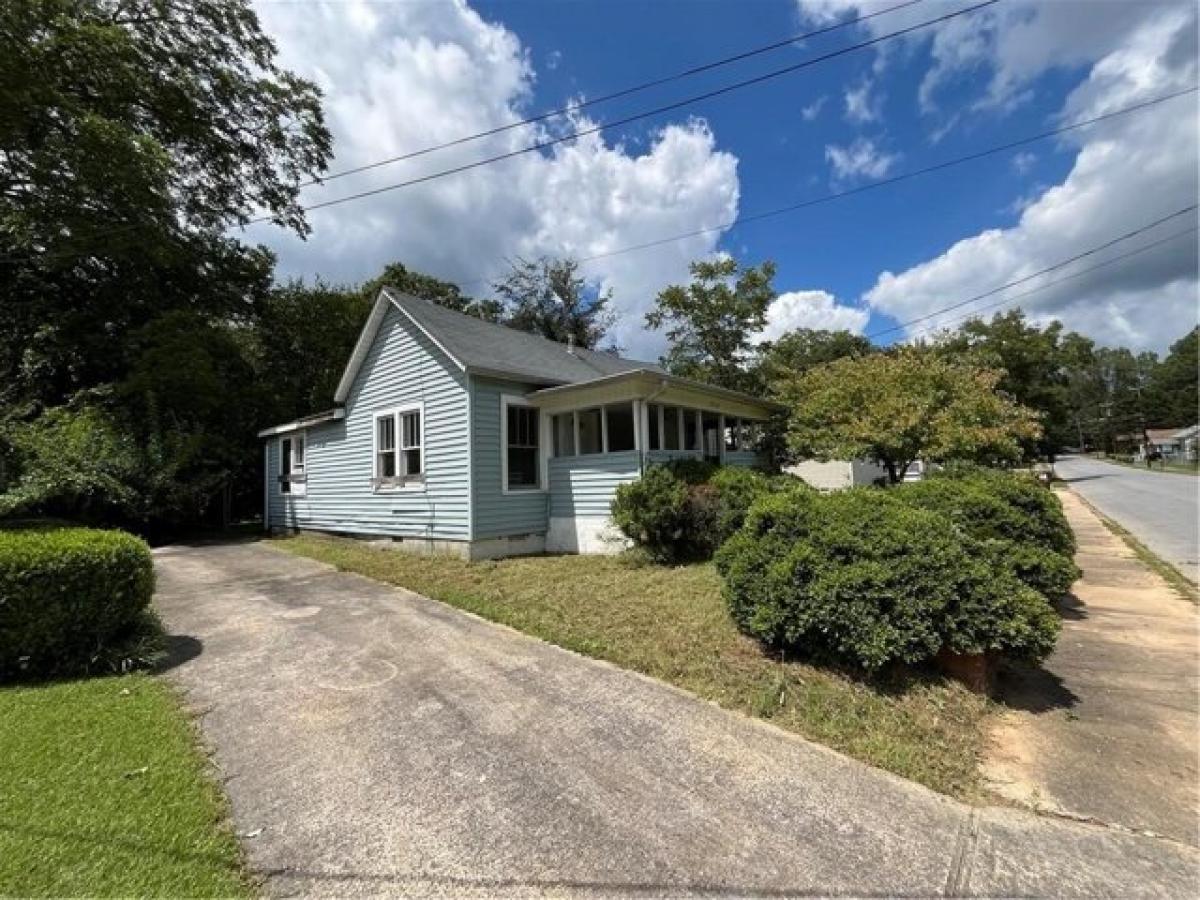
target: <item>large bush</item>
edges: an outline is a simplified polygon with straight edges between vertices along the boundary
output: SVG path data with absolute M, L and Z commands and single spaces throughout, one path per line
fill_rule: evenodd
M 149 549 L 143 541 L 124 532 L 76 528 L 27 528 L 0 530 L 0 681 L 17 677 L 43 677 L 82 674 L 104 668 L 114 661 L 113 650 L 143 628 L 155 581 Z
M 895 662 L 917 663 L 935 656 L 944 647 L 959 653 L 997 652 L 1039 660 L 1052 649 L 1060 623 L 1045 599 L 1004 571 L 996 572 L 945 516 L 909 505 L 892 493 L 874 489 L 855 489 L 826 495 L 796 490 L 760 497 L 751 508 L 743 528 L 715 554 L 732 617 L 741 630 L 774 647 L 785 647 L 807 656 L 874 671 Z
M 773 479 L 759 472 L 741 467 L 718 467 L 708 462 L 687 459 L 649 467 L 640 480 L 619 487 L 612 506 L 613 520 L 625 535 L 658 562 L 677 562 L 710 558 L 717 548 L 741 527 L 750 506 L 760 495 L 781 489 L 789 482 L 800 483 L 793 479 Z
M 993 470 L 969 469 L 940 474 L 923 481 L 901 485 L 895 489 L 897 496 L 908 504 L 937 513 L 951 522 L 969 538 L 978 542 L 980 550 L 995 567 L 1004 569 L 1052 600 L 1066 594 L 1080 573 L 1071 558 L 1075 546 L 1074 537 L 1057 497 L 1052 492 L 1029 477 Z

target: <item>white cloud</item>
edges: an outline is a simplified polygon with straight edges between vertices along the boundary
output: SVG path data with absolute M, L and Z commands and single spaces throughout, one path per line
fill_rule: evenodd
M 844 93 L 845 111 L 846 119 L 852 123 L 861 124 L 877 122 L 882 116 L 883 95 L 873 94 L 874 82 L 868 77 L 864 77 L 854 86 L 846 89 Z
M 800 328 L 834 330 L 847 330 L 857 334 L 861 333 L 869 318 L 869 310 L 838 304 L 833 294 L 820 290 L 808 290 L 781 293 L 772 303 L 767 312 L 767 325 L 754 339 L 755 343 L 777 340 L 790 331 Z
M 832 167 L 835 181 L 846 181 L 861 177 L 876 179 L 885 177 L 899 157 L 895 154 L 889 154 L 878 148 L 873 140 L 858 137 L 848 146 L 826 145 L 825 157 Z
M 467 292 L 486 293 L 485 283 L 503 273 L 506 259 L 540 254 L 588 256 L 690 230 L 715 229 L 711 233 L 586 265 L 588 276 L 614 291 L 614 305 L 622 317 L 614 338 L 633 354 L 654 357 L 662 350 L 662 337 L 645 331 L 641 320 L 663 285 L 687 279 L 687 262 L 709 254 L 718 243 L 721 225 L 737 217 L 739 191 L 736 157 L 717 148 L 715 137 L 701 119 L 665 125 L 635 150 L 596 135 L 452 176 L 311 213 L 312 235 L 307 243 L 262 226 L 248 232 L 247 239 L 264 241 L 279 254 L 281 275 L 321 275 L 331 280 L 356 280 L 373 276 L 392 260 L 462 284 Z M 406 153 L 521 119 L 528 111 L 535 74 L 528 52 L 516 35 L 457 0 L 452 3 L 367 3 L 259 4 L 257 8 L 267 32 L 279 43 L 283 65 L 317 81 L 324 90 L 326 117 L 336 139 L 333 172 Z M 303 201 L 312 203 L 380 187 L 521 148 L 566 128 L 561 122 L 545 128 L 521 128 L 305 190 Z M 570 124 L 585 127 L 593 123 L 581 118 Z
M 1194 202 L 1199 190 L 1195 97 L 1187 97 L 1071 135 L 1069 146 L 1078 150 L 1067 178 L 1030 199 L 1013 228 L 988 230 L 955 243 L 939 256 L 900 273 L 884 272 L 864 298 L 875 309 L 906 321 L 1040 269 L 1113 238 Z M 1056 318 L 1104 343 L 1160 350 L 1197 323 L 1197 240 L 1193 233 L 1119 263 L 1015 301 L 1037 320 Z M 1064 104 L 1063 119 L 1085 118 L 1190 86 L 1197 80 L 1195 12 L 1191 6 L 1156 7 L 1116 48 L 1099 59 Z M 1050 281 L 1197 224 L 1192 213 L 1045 279 Z M 960 318 L 964 310 L 931 321 L 933 325 Z M 1020 292 L 1045 282 L 1024 284 Z
M 1030 152 L 1021 151 L 1017 153 L 1012 159 L 1011 163 L 1014 170 L 1019 174 L 1023 175 L 1028 173 L 1037 162 L 1037 156 Z
M 822 95 L 801 109 L 801 116 L 804 121 L 809 122 L 814 121 L 819 115 L 828 100 L 827 95 Z

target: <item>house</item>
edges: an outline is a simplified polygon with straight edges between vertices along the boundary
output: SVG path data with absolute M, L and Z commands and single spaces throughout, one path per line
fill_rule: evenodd
M 756 397 L 671 376 L 656 365 L 558 343 L 480 320 L 384 287 L 375 302 L 337 388 L 332 410 L 264 430 L 266 523 L 271 531 L 310 530 L 390 539 L 407 550 L 453 553 L 471 560 L 537 552 L 604 552 L 618 548 L 608 514 L 617 486 L 637 479 L 649 464 L 687 456 L 750 466 L 760 460 L 754 448 L 757 426 L 778 408 Z
M 1188 428 L 1146 428 L 1145 436 L 1141 441 L 1136 458 L 1143 461 L 1148 456 L 1170 460 L 1188 460 L 1195 457 L 1196 425 Z M 1188 450 L 1192 451 L 1193 456 L 1188 456 Z
M 1168 460 L 1196 460 L 1197 436 L 1200 426 L 1191 426 L 1183 428 L 1146 429 L 1144 438 L 1135 457 L 1139 460 L 1144 460 L 1148 456 L 1156 456 Z
M 888 476 L 885 468 L 874 461 L 865 459 L 853 460 L 825 460 L 807 459 L 786 467 L 784 471 L 798 477 L 811 486 L 821 490 L 838 490 L 849 487 L 870 485 L 886 482 Z

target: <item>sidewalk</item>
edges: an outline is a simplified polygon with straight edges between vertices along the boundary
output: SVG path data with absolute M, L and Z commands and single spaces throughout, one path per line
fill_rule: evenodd
M 1112 535 L 1076 494 L 1066 490 L 1059 495 L 1078 540 L 1077 562 L 1085 573 L 1064 608 L 1064 627 L 1057 649 L 1041 670 L 1013 666 L 1002 675 L 1001 696 L 1012 709 L 994 730 L 991 752 L 984 768 L 989 785 L 1000 795 L 1036 808 L 1164 836 L 1193 845 L 1200 844 L 1200 779 L 1197 764 L 1200 701 L 1196 606 L 1176 594 L 1159 576 L 1145 567 L 1117 536 Z

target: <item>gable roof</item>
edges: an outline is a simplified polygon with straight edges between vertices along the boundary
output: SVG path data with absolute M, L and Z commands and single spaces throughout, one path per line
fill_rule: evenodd
M 461 371 L 510 379 L 521 382 L 548 386 L 579 383 L 634 370 L 664 371 L 656 364 L 622 358 L 613 354 L 577 348 L 568 349 L 567 345 L 460 313 L 445 307 L 383 287 L 359 338 L 336 391 L 335 402 L 344 403 L 389 308 L 394 306 L 431 340 Z

